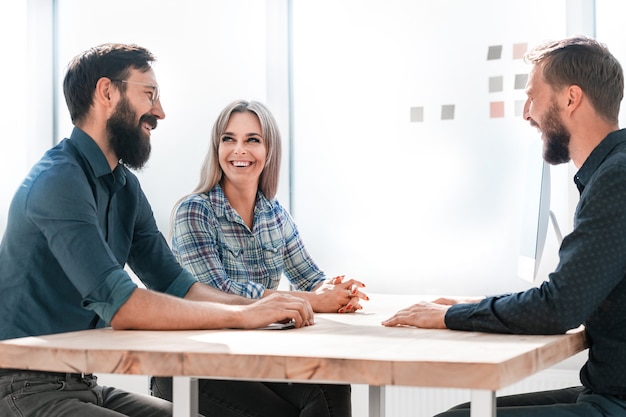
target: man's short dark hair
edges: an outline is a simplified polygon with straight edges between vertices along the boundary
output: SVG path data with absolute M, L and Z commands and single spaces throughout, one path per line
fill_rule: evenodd
M 98 80 L 104 77 L 111 79 L 127 79 L 130 69 L 136 69 L 142 72 L 148 71 L 156 59 L 152 53 L 143 47 L 131 44 L 108 43 L 96 46 L 74 57 L 68 65 L 66 74 L 63 83 L 63 90 L 72 121 L 75 124 L 84 120 L 93 102 L 94 91 Z M 125 91 L 125 84 L 119 83 L 120 91 Z
M 546 82 L 554 89 L 575 85 L 579 86 L 589 98 L 596 111 L 608 122 L 617 123 L 622 98 L 624 90 L 624 77 L 621 65 L 604 44 L 588 37 L 579 36 L 543 44 L 526 53 L 525 60 L 530 63 L 543 65 L 543 75 Z

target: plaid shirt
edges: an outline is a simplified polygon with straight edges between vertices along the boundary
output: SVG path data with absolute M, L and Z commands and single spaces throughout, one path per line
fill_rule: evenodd
M 290 215 L 276 200 L 268 201 L 259 190 L 254 212 L 253 231 L 249 229 L 237 212 L 231 207 L 220 186 L 216 186 L 207 193 L 191 195 L 184 199 L 176 210 L 172 238 L 172 249 L 178 261 L 200 281 L 228 293 L 238 294 L 250 298 L 262 298 L 265 288 L 274 289 L 278 287 L 283 271 L 295 289 L 309 291 L 326 278 L 323 272 L 317 267 L 304 247 L 294 222 Z

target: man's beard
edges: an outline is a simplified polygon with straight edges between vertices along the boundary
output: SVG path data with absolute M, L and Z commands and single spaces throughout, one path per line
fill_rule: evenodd
M 109 137 L 109 144 L 111 148 L 120 161 L 126 166 L 133 169 L 141 169 L 145 164 L 149 158 L 151 150 L 150 138 L 148 134 L 144 131 L 143 124 L 148 123 L 153 129 L 156 128 L 157 120 L 155 116 L 148 114 L 143 115 L 136 126 L 134 122 L 137 118 L 137 114 L 130 106 L 128 99 L 125 96 L 118 104 L 114 113 L 108 121 L 106 126 Z
M 571 135 L 561 121 L 559 115 L 559 108 L 554 101 L 549 109 L 542 119 L 541 128 L 545 138 L 543 153 L 543 159 L 548 163 L 554 165 L 565 163 L 570 161 L 569 144 Z

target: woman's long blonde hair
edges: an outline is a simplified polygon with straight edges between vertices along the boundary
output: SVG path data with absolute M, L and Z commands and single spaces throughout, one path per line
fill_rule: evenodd
M 170 217 L 170 231 L 173 230 L 175 214 L 178 207 L 183 200 L 190 195 L 203 193 L 207 192 L 220 183 L 223 177 L 223 172 L 219 163 L 218 154 L 221 137 L 224 132 L 233 113 L 249 112 L 255 114 L 259 120 L 261 127 L 261 133 L 266 145 L 267 153 L 265 165 L 259 179 L 259 189 L 268 200 L 273 199 L 277 193 L 281 159 L 281 138 L 277 123 L 268 108 L 258 101 L 235 100 L 224 108 L 213 125 L 209 150 L 202 164 L 199 183 L 192 192 L 180 198 L 175 204 Z

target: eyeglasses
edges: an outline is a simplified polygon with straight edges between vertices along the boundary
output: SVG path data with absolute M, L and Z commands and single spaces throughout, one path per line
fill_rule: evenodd
M 131 81 L 118 79 L 111 79 L 111 81 L 138 85 L 152 88 L 153 90 L 151 93 L 150 98 L 151 104 L 154 106 L 159 99 L 160 97 L 160 93 L 159 86 L 150 84 Z

